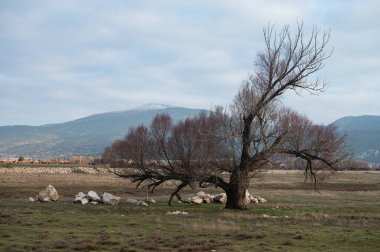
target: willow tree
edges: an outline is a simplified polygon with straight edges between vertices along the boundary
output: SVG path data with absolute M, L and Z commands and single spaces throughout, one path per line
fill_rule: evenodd
M 202 187 L 212 184 L 224 190 L 227 195 L 226 209 L 246 209 L 246 192 L 253 174 L 257 171 L 275 164 L 279 155 L 290 155 L 305 160 L 305 174 L 310 176 L 316 183 L 317 177 L 316 169 L 333 171 L 336 164 L 347 156 L 343 149 L 344 137 L 340 137 L 334 128 L 314 124 L 307 118 L 283 106 L 280 98 L 287 92 L 300 93 L 304 91 L 315 94 L 325 91 L 327 85 L 313 75 L 323 68 L 325 60 L 330 57 L 332 51 L 327 51 L 330 33 L 314 27 L 309 36 L 305 36 L 303 23 L 297 25 L 294 35 L 287 26 L 277 31 L 273 25 L 263 29 L 265 49 L 257 54 L 254 70 L 240 88 L 231 106 L 226 109 L 217 109 L 208 115 L 204 114 L 174 125 L 166 115 L 157 116 L 148 129 L 142 126 L 130 130 L 125 140 L 125 144 L 113 144 L 117 146 L 127 146 L 127 168 L 117 175 L 131 179 L 139 186 L 144 182 L 152 189 L 168 180 L 177 180 L 182 182 L 174 191 L 170 200 L 185 186 L 197 183 Z M 113 153 L 111 148 L 104 154 L 109 156 Z M 222 176 L 226 171 L 229 177 Z

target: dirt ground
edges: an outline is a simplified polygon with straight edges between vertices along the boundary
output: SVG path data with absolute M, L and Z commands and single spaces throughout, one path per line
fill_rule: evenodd
M 147 195 L 147 190 L 143 189 L 136 189 L 134 184 L 127 180 L 116 176 L 112 174 L 103 173 L 87 173 L 75 171 L 76 172 L 68 172 L 63 168 L 61 173 L 55 168 L 31 169 L 27 172 L 22 172 L 25 168 L 13 168 L 14 173 L 10 168 L 0 168 L 0 198 L 27 199 L 34 196 L 46 186 L 50 184 L 56 188 L 60 196 L 60 200 L 68 201 L 72 200 L 79 191 L 86 192 L 93 190 L 99 193 L 108 192 L 123 198 L 131 198 L 144 199 Z M 322 191 L 357 191 L 380 192 L 380 172 L 368 171 L 349 171 L 345 172 L 340 172 L 317 186 Z M 277 190 L 307 190 L 312 191 L 313 187 L 311 183 L 304 183 L 304 176 L 302 171 L 273 170 L 262 173 L 251 181 L 250 191 L 259 191 L 264 189 Z M 155 189 L 153 196 L 163 200 L 167 199 L 173 189 L 173 182 L 169 182 Z M 182 193 L 187 194 L 193 194 L 199 189 L 184 188 Z M 217 193 L 222 190 L 212 187 L 205 189 L 210 193 Z M 7 172 L 2 171 L 8 169 Z M 150 192 L 148 196 L 152 196 Z

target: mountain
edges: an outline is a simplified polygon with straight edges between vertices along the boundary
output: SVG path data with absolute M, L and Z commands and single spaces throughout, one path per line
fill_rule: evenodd
M 157 104 L 149 104 L 142 107 L 130 110 L 106 113 L 93 115 L 76 120 L 57 124 L 50 124 L 39 126 L 0 126 L 0 158 L 24 156 L 39 159 L 58 157 L 61 158 L 80 155 L 100 156 L 105 148 L 117 139 L 123 138 L 126 134 L 129 128 L 137 126 L 141 124 L 149 125 L 152 119 L 159 113 L 166 113 L 170 115 L 175 122 L 194 116 L 205 110 L 180 107 L 172 107 L 167 105 Z
M 342 133 L 346 133 L 348 136 L 348 140 L 353 149 L 355 157 L 366 161 L 376 163 L 380 163 L 380 116 L 365 115 L 361 116 L 354 116 L 344 117 L 337 120 L 333 123 L 338 129 Z
M 141 124 L 149 125 L 154 116 L 160 113 L 166 113 L 170 115 L 175 122 L 194 116 L 205 110 L 180 107 L 172 107 L 168 105 L 156 104 L 149 104 L 138 108 L 122 111 L 105 113 L 93 115 L 76 120 L 57 124 L 50 124 L 39 126 L 0 126 L 0 158 L 24 156 L 38 159 L 53 158 L 57 157 L 62 158 L 81 155 L 97 156 L 101 155 L 105 147 L 109 146 L 113 141 L 124 137 L 130 127 L 134 127 Z M 366 115 L 362 116 L 353 116 L 341 118 L 332 123 L 338 128 L 339 132 L 347 134 L 349 143 L 352 147 L 356 158 L 375 163 L 380 163 L 380 116 L 373 116 Z

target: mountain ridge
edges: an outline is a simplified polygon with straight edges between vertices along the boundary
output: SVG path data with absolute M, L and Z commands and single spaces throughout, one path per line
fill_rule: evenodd
M 380 116 L 374 115 L 362 115 L 358 116 L 349 116 L 343 117 L 333 122 L 332 125 L 335 125 L 341 134 L 347 134 L 348 138 L 348 144 L 352 146 L 354 153 L 355 158 L 363 160 L 374 163 L 380 163 Z
M 84 155 L 99 156 L 101 155 L 105 147 L 109 146 L 114 140 L 122 138 L 126 135 L 130 127 L 134 127 L 141 124 L 149 125 L 154 116 L 160 113 L 167 113 L 172 117 L 174 122 L 198 115 L 201 111 L 206 112 L 209 110 L 180 107 L 163 104 L 148 104 L 143 106 L 126 110 L 94 114 L 73 120 L 61 123 L 44 124 L 39 126 L 20 125 L 0 126 L 0 158 L 24 156 L 27 157 L 40 159 L 47 158 L 68 158 L 72 156 Z M 359 116 L 348 116 L 337 119 L 330 125 L 335 125 L 340 133 L 348 135 L 348 142 L 352 147 L 355 158 L 375 163 L 380 163 L 380 116 L 372 115 L 363 115 Z
M 0 158 L 11 156 L 15 157 L 19 156 L 23 156 L 40 159 L 45 158 L 66 158 L 77 155 L 86 155 L 97 156 L 101 155 L 105 147 L 111 144 L 114 140 L 122 138 L 127 134 L 129 128 L 143 124 L 148 125 L 157 113 L 166 113 L 170 115 L 175 122 L 197 115 L 202 111 L 208 111 L 201 109 L 196 109 L 164 105 L 143 109 L 137 108 L 121 111 L 116 111 L 91 115 L 70 121 L 61 123 L 46 124 L 38 126 L 19 125 L 7 126 L 0 126 Z

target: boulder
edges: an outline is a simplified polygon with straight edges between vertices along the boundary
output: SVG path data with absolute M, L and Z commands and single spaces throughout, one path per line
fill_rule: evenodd
M 51 202 L 50 198 L 48 197 L 46 197 L 38 196 L 37 199 L 38 202 Z
M 128 204 L 137 205 L 138 201 L 139 200 L 133 199 L 127 199 L 126 202 Z
M 203 197 L 203 203 L 210 204 L 212 202 L 212 198 L 205 197 L 204 199 Z
M 103 201 L 101 199 L 96 192 L 92 191 L 89 191 L 86 196 L 87 199 L 89 199 L 89 201 L 94 201 L 99 202 Z
M 138 200 L 136 203 L 136 205 L 147 206 L 149 206 L 146 202 Z
M 201 197 L 197 196 L 194 196 L 190 198 L 189 202 L 195 204 L 199 204 L 203 203 L 203 199 Z
M 203 191 L 200 191 L 195 195 L 201 198 L 202 198 L 207 194 Z
M 227 200 L 227 196 L 226 193 L 221 193 L 219 194 L 214 196 L 213 198 L 213 202 L 215 203 L 222 204 L 226 204 Z
M 152 199 L 150 199 L 146 202 L 150 203 L 155 204 L 157 203 L 156 200 Z
M 89 203 L 89 199 L 87 198 L 82 198 L 81 200 L 81 204 L 84 205 Z
M 80 192 L 75 196 L 74 203 L 81 203 L 81 200 L 86 197 L 86 194 L 82 192 Z
M 33 197 L 29 197 L 28 202 L 35 202 L 35 199 Z
M 247 189 L 245 192 L 245 196 L 244 200 L 246 204 L 249 204 L 251 201 L 251 197 L 250 199 L 251 195 Z
M 250 203 L 253 203 L 258 204 L 259 203 L 258 199 L 251 195 L 250 198 Z
M 102 202 L 105 204 L 115 205 L 119 204 L 120 200 L 120 197 L 118 197 L 106 192 L 104 192 L 102 196 Z
M 59 196 L 57 191 L 52 185 L 48 185 L 44 190 L 40 191 L 38 195 L 37 196 L 38 201 L 42 202 L 57 201 Z
M 261 203 L 266 203 L 267 202 L 264 198 L 260 197 L 257 197 L 258 202 Z

